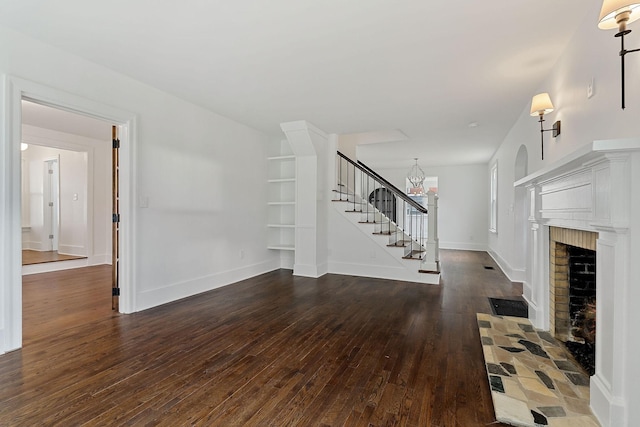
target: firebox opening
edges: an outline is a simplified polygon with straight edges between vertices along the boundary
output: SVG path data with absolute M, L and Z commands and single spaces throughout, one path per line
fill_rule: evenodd
M 558 340 L 562 342 L 574 357 L 591 376 L 595 374 L 595 359 L 596 289 L 596 247 L 597 233 L 580 230 L 550 227 L 549 241 L 550 245 L 550 278 L 549 282 L 550 290 L 550 330 Z
M 591 376 L 595 373 L 596 310 L 596 251 L 567 245 L 569 293 L 569 310 L 570 326 L 565 344 L 568 349 Z

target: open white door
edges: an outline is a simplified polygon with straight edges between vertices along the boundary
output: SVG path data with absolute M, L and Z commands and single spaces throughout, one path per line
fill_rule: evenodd
M 44 161 L 43 186 L 43 214 L 44 224 L 43 249 L 49 251 L 58 251 L 59 233 L 59 159 L 48 159 Z

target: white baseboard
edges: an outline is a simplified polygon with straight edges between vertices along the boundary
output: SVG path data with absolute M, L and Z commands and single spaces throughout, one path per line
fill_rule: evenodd
M 171 284 L 162 288 L 143 291 L 137 295 L 137 303 L 134 311 L 140 311 L 175 301 L 201 293 L 232 284 L 271 271 L 279 269 L 280 267 L 278 258 L 274 258 L 260 263 L 189 280 L 182 282 Z
M 610 388 L 605 380 L 601 378 L 597 371 L 596 374 L 590 378 L 590 405 L 593 412 L 602 426 L 605 427 L 628 426 L 627 413 L 627 406 L 626 402 L 619 398 L 612 396 L 610 392 Z
M 42 251 L 49 250 L 44 248 L 44 246 L 42 242 L 32 241 L 28 241 L 23 245 L 23 249 L 26 250 Z
M 293 271 L 294 276 L 300 276 L 314 278 L 318 278 L 322 276 L 328 272 L 327 264 L 316 265 L 300 264 L 294 264 Z
M 493 251 L 488 248 L 487 252 L 494 260 L 500 268 L 510 281 L 515 282 L 522 282 L 526 280 L 526 274 L 525 270 L 521 269 L 515 269 L 511 267 L 507 261 L 503 259 L 500 255 Z
M 86 253 L 87 252 L 84 246 L 69 245 L 59 244 L 57 253 L 62 254 L 74 256 L 87 256 Z
M 28 265 L 22 266 L 22 274 L 23 276 L 27 275 L 72 269 L 90 266 L 88 258 L 83 259 L 60 261 L 37 264 Z
M 527 295 L 523 294 L 522 296 L 528 306 L 528 317 L 532 324 L 538 329 L 542 329 L 542 324 L 538 321 L 540 317 L 539 311 L 539 307 L 529 299 Z
M 523 297 L 527 298 L 528 300 L 533 295 L 533 291 L 529 283 L 525 281 L 523 281 Z
M 96 255 L 84 259 L 60 261 L 36 264 L 22 266 L 22 276 L 26 275 L 35 274 L 65 270 L 97 265 L 105 265 L 103 264 L 111 265 L 111 255 Z
M 487 251 L 488 249 L 487 244 L 476 243 L 460 242 L 453 242 L 439 241 L 439 249 L 461 250 L 480 251 Z

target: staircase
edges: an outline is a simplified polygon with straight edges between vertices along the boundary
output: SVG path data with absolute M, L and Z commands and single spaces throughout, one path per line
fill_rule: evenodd
M 439 269 L 437 227 L 437 194 L 427 192 L 427 207 L 423 206 L 361 162 L 355 162 L 337 151 L 336 163 L 336 188 L 332 202 L 338 212 L 370 238 L 371 242 L 394 256 L 404 271 L 398 275 L 398 279 L 439 285 L 440 274 Z

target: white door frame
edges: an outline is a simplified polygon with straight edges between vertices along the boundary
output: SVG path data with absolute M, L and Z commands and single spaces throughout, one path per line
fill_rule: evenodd
M 136 311 L 135 266 L 135 211 L 134 206 L 135 194 L 136 114 L 106 105 L 17 77 L 4 75 L 4 96 L 2 112 L 3 131 L 0 137 L 0 299 L 0 354 L 22 347 L 22 305 L 21 222 L 21 168 L 20 143 L 22 139 L 22 125 L 21 100 L 26 99 L 49 106 L 108 121 L 119 126 L 121 143 L 120 154 L 120 206 L 121 214 L 120 251 L 121 255 L 120 270 L 120 313 L 131 313 Z

